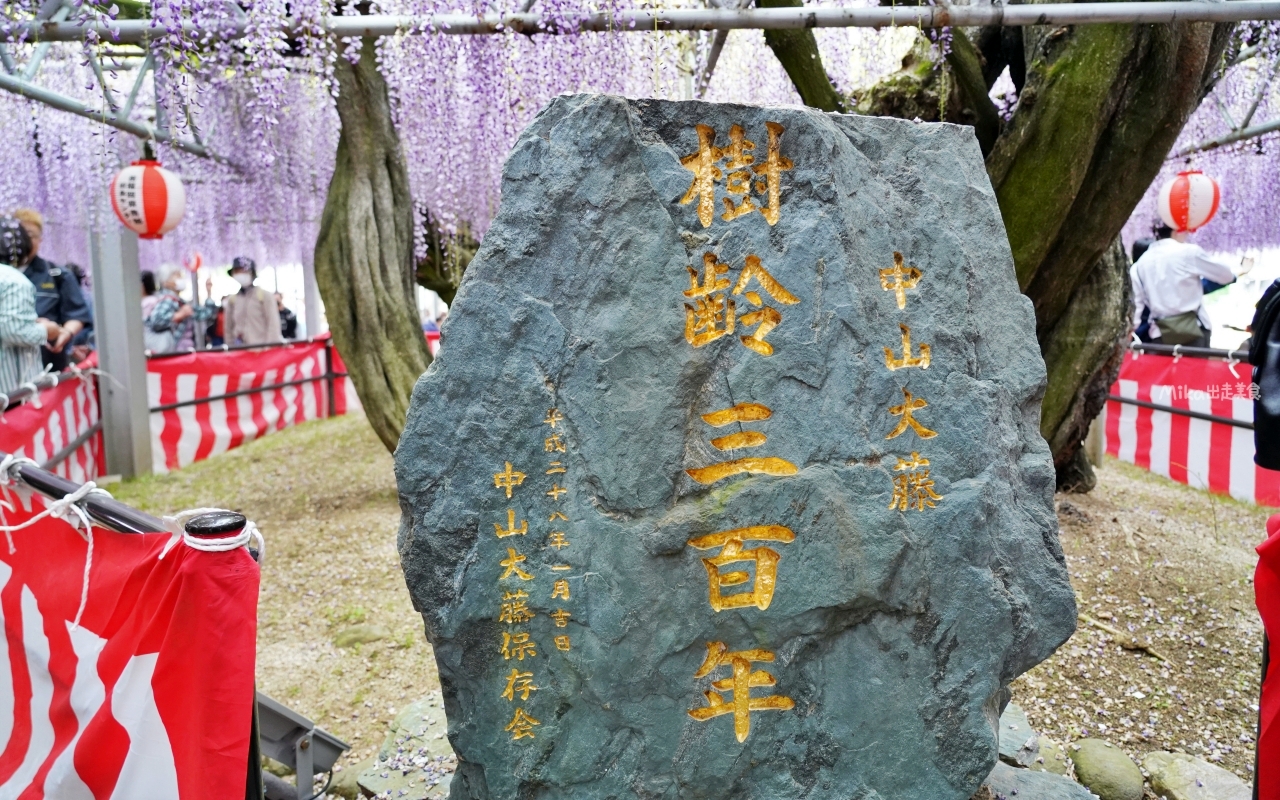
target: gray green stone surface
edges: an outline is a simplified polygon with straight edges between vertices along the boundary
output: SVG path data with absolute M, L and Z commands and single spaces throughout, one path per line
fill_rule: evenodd
M 1000 761 L 984 784 L 989 791 L 987 796 L 995 800 L 1098 800 L 1097 796 L 1087 788 L 1065 777 L 1049 772 L 1015 768 Z
M 1057 538 L 1053 468 L 1037 422 L 1045 378 L 1029 302 L 1019 294 L 1001 218 L 970 128 L 826 114 L 811 110 L 649 101 L 580 94 L 557 99 L 524 131 L 505 165 L 502 206 L 459 290 L 444 330 L 441 353 L 417 386 L 396 461 L 404 517 L 398 543 L 407 582 L 436 654 L 457 766 L 450 798 L 966 800 L 995 764 L 1002 686 L 1049 655 L 1075 628 L 1075 607 Z M 717 148 L 741 125 L 756 167 L 768 164 L 766 122 L 782 125 L 779 217 L 772 225 L 758 212 L 723 221 L 723 172 L 709 226 L 682 201 L 694 176 L 680 159 L 700 152 L 696 123 L 714 128 Z M 685 334 L 693 267 L 702 286 L 707 252 L 729 267 L 715 299 L 736 301 L 737 329 L 695 348 Z M 781 526 L 795 539 L 746 538 L 737 562 L 718 547 L 694 548 L 690 539 L 753 526 Z M 781 459 L 795 468 L 741 473 L 700 484 L 687 471 L 746 458 Z M 901 307 L 880 280 L 897 251 L 922 274 Z M 930 344 L 931 365 L 889 370 L 883 348 L 903 357 L 900 323 L 910 327 L 915 356 Z M 933 480 L 935 507 L 892 507 L 895 485 Z M 769 417 L 714 426 L 702 416 L 749 402 L 769 408 Z M 742 344 L 756 331 L 765 305 L 780 313 L 768 357 Z M 725 596 L 749 594 L 760 603 L 713 610 L 707 559 L 715 558 Z M 905 391 L 928 404 L 913 413 L 931 439 L 911 430 L 891 439 Z M 749 729 L 740 742 L 734 713 L 695 720 L 696 709 L 730 710 L 751 700 L 785 707 L 742 712 Z M 744 661 L 735 691 L 733 656 L 705 675 L 709 645 L 773 660 Z M 786 291 L 770 293 L 757 278 L 732 295 L 752 254 Z M 777 554 L 776 589 L 767 605 L 759 586 L 765 547 Z M 501 617 L 504 593 L 537 615 L 515 624 Z M 508 464 L 526 477 L 508 495 L 495 481 Z M 766 171 L 751 177 L 755 202 L 768 203 Z M 505 687 L 530 672 L 528 698 Z M 570 597 L 553 597 L 558 579 L 566 581 Z M 517 645 L 526 633 L 537 655 Z
M 1090 738 L 1080 740 L 1068 748 L 1068 754 L 1074 765 L 1076 779 L 1104 800 L 1143 800 L 1144 790 L 1144 778 L 1139 768 L 1122 749 L 1104 740 Z
M 1158 751 L 1147 754 L 1141 764 L 1148 774 L 1152 790 L 1166 800 L 1251 800 L 1253 793 L 1251 788 L 1232 773 L 1202 759 L 1185 754 Z
M 1016 704 L 1010 703 L 1002 713 L 999 722 L 999 758 L 1014 767 L 1028 768 L 1034 765 L 1040 753 L 1039 737 L 1031 727 L 1024 711 Z

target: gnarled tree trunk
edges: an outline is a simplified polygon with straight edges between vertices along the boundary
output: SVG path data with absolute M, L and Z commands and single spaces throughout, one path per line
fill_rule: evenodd
M 415 297 L 413 246 L 413 208 L 405 159 L 392 121 L 386 83 L 377 68 L 374 38 L 365 38 L 357 65 L 340 54 L 334 71 L 339 88 L 337 103 L 341 126 L 335 169 L 328 191 L 315 252 L 315 273 L 335 344 L 344 360 L 371 426 L 388 449 L 394 451 L 403 427 L 413 386 L 432 360 L 420 324 Z
M 912 51 L 900 71 L 863 95 L 855 105 L 858 112 L 972 124 L 983 151 L 1009 237 L 1020 286 L 1035 304 L 1037 335 L 1049 374 L 1041 431 L 1053 448 L 1061 485 L 1091 486 L 1092 470 L 1076 455 L 1090 420 L 1097 414 L 1127 332 L 1130 295 L 1123 253 L 1113 250 L 1119 232 L 1159 170 L 1187 119 L 1215 81 L 1232 26 L 1203 23 L 1175 23 L 1162 25 L 1111 24 L 1056 27 L 954 29 L 945 67 L 930 63 L 926 46 Z M 987 93 L 1006 66 L 1020 94 L 1011 120 L 1001 121 Z M 804 58 L 802 47 L 779 48 L 769 42 L 789 74 L 805 65 L 789 63 Z M 809 31 L 795 31 L 796 36 L 813 38 Z

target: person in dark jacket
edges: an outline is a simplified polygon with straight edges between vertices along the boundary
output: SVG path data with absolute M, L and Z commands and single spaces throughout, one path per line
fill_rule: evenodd
M 285 306 L 283 300 L 282 293 L 276 292 L 274 298 L 276 302 L 279 315 L 282 335 L 285 340 L 292 340 L 297 338 L 297 332 L 298 320 L 295 312 Z
M 1276 280 L 1267 289 L 1258 303 L 1251 327 L 1252 337 L 1248 359 L 1253 368 L 1253 381 L 1259 389 L 1254 405 L 1255 464 L 1265 469 L 1280 470 L 1280 280 Z
M 71 272 L 48 261 L 38 255 L 43 233 L 43 216 L 31 209 L 18 209 L 14 214 L 32 241 L 32 255 L 26 264 L 19 266 L 36 289 L 36 313 L 41 318 L 52 320 L 62 326 L 62 334 L 42 349 L 43 362 L 57 372 L 65 369 L 71 364 L 66 345 L 93 320 L 79 283 Z

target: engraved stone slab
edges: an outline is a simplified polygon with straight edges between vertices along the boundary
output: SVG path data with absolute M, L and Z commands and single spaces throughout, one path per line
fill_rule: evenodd
M 418 384 L 396 460 L 404 516 L 398 544 L 407 581 L 435 650 L 458 767 L 451 798 L 679 798 L 965 800 L 979 787 L 996 760 L 1001 687 L 1051 653 L 1074 630 L 1075 608 L 1058 543 L 1050 455 L 1037 427 L 1044 380 L 1030 303 L 1019 293 L 1001 217 L 970 129 L 779 108 L 650 101 L 581 94 L 555 100 L 519 139 L 505 167 L 502 206 L 455 299 L 440 357 Z

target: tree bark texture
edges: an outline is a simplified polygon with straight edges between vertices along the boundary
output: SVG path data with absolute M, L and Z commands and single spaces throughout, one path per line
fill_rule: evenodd
M 830 112 L 845 111 L 844 103 L 824 69 L 814 34 L 810 29 L 790 30 L 765 30 L 765 41 L 779 59 L 805 105 Z M 758 8 L 771 8 L 802 7 L 802 0 L 755 0 Z
M 1118 235 L 1081 285 L 1073 293 L 1063 313 L 1041 347 L 1051 386 L 1079 387 L 1072 394 L 1064 391 L 1047 394 L 1042 404 L 1041 427 L 1053 452 L 1059 487 L 1068 491 L 1090 491 L 1095 482 L 1092 468 L 1081 446 L 1091 423 L 1103 409 L 1110 388 L 1118 376 L 1125 352 L 1125 343 L 1132 329 L 1132 293 L 1128 273 L 1130 262 Z
M 1038 339 L 1050 375 L 1041 426 L 1060 468 L 1072 462 L 1089 422 L 1101 409 L 1099 382 L 1110 375 L 1126 336 L 1131 294 L 1115 243 L 1119 232 L 1160 169 L 1180 131 L 1216 79 L 1233 26 L 1204 23 L 1177 23 L 1160 25 L 1086 25 L 1067 27 L 954 29 L 944 69 L 923 37 L 897 72 L 863 94 L 853 105 L 858 112 L 973 125 L 1003 215 L 1020 286 L 1035 305 Z M 1002 121 L 987 93 L 1006 66 L 1019 93 L 1013 118 Z M 772 47 L 784 66 L 798 57 L 788 50 Z
M 339 54 L 334 72 L 339 88 L 337 103 L 341 126 L 335 169 L 328 191 L 315 252 L 315 273 L 334 341 L 346 365 L 371 426 L 388 449 L 394 451 L 403 428 L 413 386 L 432 360 L 419 321 L 414 289 L 413 212 L 406 163 L 392 119 L 386 83 L 377 69 L 375 39 L 365 38 L 357 65 Z

